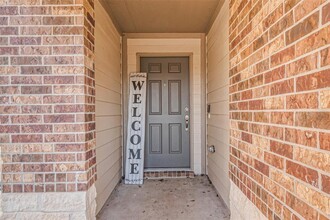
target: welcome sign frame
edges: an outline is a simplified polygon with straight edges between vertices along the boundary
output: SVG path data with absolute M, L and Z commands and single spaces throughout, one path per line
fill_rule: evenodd
M 143 184 L 144 160 L 145 133 L 145 125 L 146 97 L 147 77 L 147 73 L 131 73 L 129 79 L 129 99 L 127 135 L 126 154 L 125 177 L 125 184 Z

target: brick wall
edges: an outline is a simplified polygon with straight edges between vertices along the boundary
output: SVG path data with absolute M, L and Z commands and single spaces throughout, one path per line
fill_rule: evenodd
M 94 182 L 96 178 L 95 153 L 95 129 L 94 36 L 94 4 L 92 0 L 0 0 L 0 126 L 1 157 L 3 161 L 2 170 L 3 193 L 40 192 L 61 192 L 86 191 Z
M 230 44 L 230 112 L 231 131 L 230 146 L 230 178 L 268 219 L 308 219 L 321 220 L 330 218 L 330 67 L 330 1 L 322 0 L 230 0 L 230 7 L 229 36 Z

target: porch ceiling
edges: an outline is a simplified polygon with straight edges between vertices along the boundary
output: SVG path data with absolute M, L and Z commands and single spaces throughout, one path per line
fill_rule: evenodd
M 107 11 L 120 32 L 127 33 L 206 33 L 215 18 L 217 13 L 223 4 L 224 0 L 99 0 L 103 6 Z

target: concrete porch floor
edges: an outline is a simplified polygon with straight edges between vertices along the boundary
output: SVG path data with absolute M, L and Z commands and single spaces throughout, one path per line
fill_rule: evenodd
M 99 214 L 97 220 L 138 219 L 146 219 L 150 220 L 155 219 L 159 220 L 172 219 L 180 220 L 191 219 L 207 219 L 230 220 L 230 213 L 221 198 L 219 198 L 213 186 L 209 182 L 207 176 L 199 176 L 194 178 L 175 179 L 145 180 L 144 184 L 140 186 L 134 185 L 125 185 L 121 183 L 114 191 Z

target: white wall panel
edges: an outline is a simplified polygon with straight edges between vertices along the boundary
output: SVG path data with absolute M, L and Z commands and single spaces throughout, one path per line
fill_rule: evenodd
M 97 211 L 98 213 L 121 178 L 122 160 L 122 124 L 121 101 L 121 37 L 117 31 L 108 15 L 100 3 L 96 0 L 95 5 L 96 24 L 95 31 L 95 60 L 96 74 L 95 78 L 96 84 L 96 146 L 97 174 L 96 188 L 97 194 Z
M 211 28 L 207 36 L 207 103 L 211 105 L 211 112 L 210 117 L 207 122 L 207 144 L 215 146 L 216 152 L 212 154 L 208 152 L 207 161 L 207 169 L 209 177 L 222 198 L 229 208 L 229 199 L 230 183 L 228 175 L 229 149 L 229 68 L 229 46 L 228 42 L 229 34 L 228 24 L 229 18 L 229 1 L 226 0 Z

